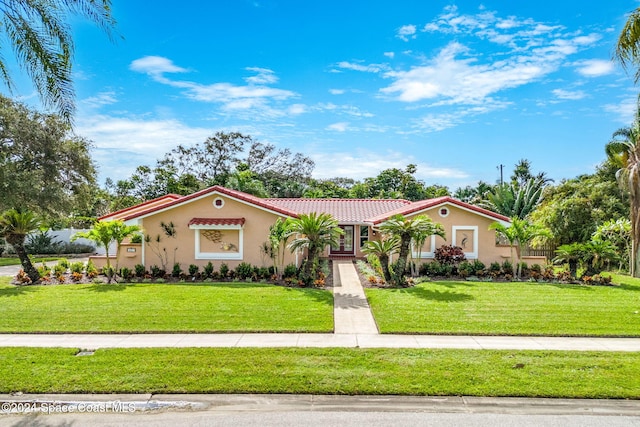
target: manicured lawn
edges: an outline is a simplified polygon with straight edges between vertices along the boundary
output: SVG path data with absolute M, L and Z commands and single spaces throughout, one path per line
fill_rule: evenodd
M 17 258 L 5 257 L 0 257 L 0 267 L 4 266 L 8 266 L 19 265 L 21 264 L 19 259 L 16 257 Z M 58 257 L 46 257 L 44 258 L 35 258 L 34 257 L 33 262 L 35 266 L 38 263 L 44 262 L 55 261 L 63 258 Z
M 263 393 L 445 395 L 556 397 L 587 398 L 640 398 L 640 353 L 460 350 L 374 349 L 264 349 L 258 348 L 110 349 L 99 350 L 92 356 L 76 356 L 74 349 L 0 348 L 0 393 L 20 392 L 35 393 Z
M 482 334 L 497 335 L 606 336 L 640 336 L 640 280 L 626 279 L 621 286 L 593 286 L 526 283 L 460 282 L 427 282 L 408 289 L 365 289 L 380 331 L 384 333 Z
M 330 291 L 323 290 L 288 288 L 258 283 L 157 284 L 135 284 L 123 285 L 89 284 L 81 285 L 75 284 L 48 286 L 28 286 L 16 287 L 8 284 L 8 278 L 0 280 L 0 332 L 255 332 L 331 332 L 333 328 L 333 297 Z

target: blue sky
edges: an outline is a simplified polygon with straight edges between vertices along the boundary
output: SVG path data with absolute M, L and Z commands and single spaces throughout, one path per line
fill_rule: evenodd
M 310 156 L 316 163 L 315 178 L 344 176 L 361 179 L 387 168 L 418 164 L 417 176 L 429 184 L 440 184 L 455 188 L 480 181 L 496 182 L 500 163 L 509 174 L 518 159 L 529 158 L 535 172 L 543 171 L 556 180 L 593 172 L 594 166 L 604 159 L 603 147 L 617 128 L 630 124 L 639 92 L 631 78 L 609 59 L 626 14 L 640 5 L 639 1 L 615 0 L 604 2 L 564 1 L 377 1 L 218 0 L 214 1 L 152 2 L 113 0 L 113 10 L 123 39 L 111 44 L 105 35 L 88 23 L 73 23 L 76 42 L 75 75 L 78 104 L 76 132 L 94 141 L 94 158 L 100 166 L 100 180 L 126 178 L 137 165 L 150 164 L 178 144 L 191 145 L 218 131 L 241 131 L 258 140 Z M 32 90 L 24 85 L 20 94 L 28 100 Z

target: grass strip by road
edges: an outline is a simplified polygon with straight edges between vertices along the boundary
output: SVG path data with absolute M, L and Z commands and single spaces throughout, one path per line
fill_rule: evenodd
M 526 351 L 387 349 L 219 348 L 154 349 L 103 349 L 90 356 L 76 356 L 75 349 L 29 348 L 0 348 L 0 393 L 22 392 L 28 393 L 281 393 L 367 395 L 449 395 L 581 398 L 640 398 L 640 354 L 635 353 L 540 351 Z
M 26 286 L 0 285 L 0 302 L 2 317 L 0 332 L 42 333 L 79 332 L 91 333 L 166 332 L 333 332 L 333 296 L 329 290 L 290 288 L 265 284 L 239 283 L 172 284 L 70 284 L 50 286 Z
M 475 334 L 492 335 L 604 336 L 640 336 L 640 280 L 620 276 L 615 278 L 623 283 L 618 286 L 595 286 L 517 282 L 507 283 L 459 281 L 425 282 L 411 288 L 401 289 L 366 289 L 366 293 L 381 333 Z
M 0 267 L 7 266 L 21 265 L 19 258 L 15 257 L 0 257 Z M 37 263 L 55 261 L 62 259 L 61 257 L 37 257 L 32 260 L 35 266 Z

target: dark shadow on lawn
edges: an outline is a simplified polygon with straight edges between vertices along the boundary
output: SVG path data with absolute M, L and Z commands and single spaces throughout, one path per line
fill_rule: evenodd
M 640 291 L 640 286 L 637 285 L 633 285 L 622 283 L 620 285 L 616 286 L 615 287 L 619 289 L 630 291 Z
M 84 289 L 95 292 L 103 292 L 122 291 L 126 289 L 127 285 L 119 284 L 108 284 L 104 283 L 106 284 L 94 284 L 82 289 L 84 290 Z
M 532 285 L 546 285 L 554 287 L 561 289 L 567 289 L 574 290 L 589 291 L 589 292 L 593 291 L 594 286 L 582 285 L 578 284 L 548 283 L 532 283 Z
M 469 294 L 446 291 L 441 291 L 419 287 L 414 287 L 416 288 L 400 289 L 394 291 L 427 300 L 442 302 L 460 302 L 473 300 L 475 298 Z
M 446 281 L 439 281 L 429 282 L 427 283 L 432 283 L 449 288 L 455 289 L 457 287 L 474 287 L 478 286 L 478 284 L 473 282 L 461 281 L 448 281 L 444 280 Z
M 17 286 L 10 288 L 0 289 L 0 297 L 17 297 L 32 292 L 36 292 L 38 289 L 37 284 L 36 286 L 24 285 Z

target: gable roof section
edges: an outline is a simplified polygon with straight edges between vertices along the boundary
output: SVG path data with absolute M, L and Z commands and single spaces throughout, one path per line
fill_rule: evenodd
M 300 214 L 306 214 L 314 212 L 319 212 L 331 214 L 339 223 L 365 223 L 367 218 L 385 214 L 387 212 L 401 208 L 411 204 L 409 201 L 400 199 L 316 199 L 294 198 L 274 198 L 272 199 L 263 199 L 268 202 L 289 210 L 294 211 Z
M 123 209 L 107 214 L 98 218 L 98 221 L 124 219 L 137 213 L 159 206 L 163 206 L 183 197 L 177 194 L 168 194 L 163 196 Z
M 218 185 L 202 190 L 187 196 L 184 196 L 172 201 L 159 206 L 154 206 L 144 210 L 138 210 L 132 214 L 122 218 L 125 221 L 148 216 L 152 214 L 194 201 L 213 194 L 220 194 L 244 203 L 250 204 L 258 207 L 284 216 L 297 217 L 298 213 L 268 202 L 267 199 L 263 199 L 240 191 L 228 189 Z
M 503 222 L 510 223 L 510 219 L 507 217 L 477 206 L 469 204 L 448 196 L 444 196 L 437 198 L 414 202 L 411 202 L 410 204 L 374 217 L 369 218 L 367 221 L 376 225 L 397 214 L 407 215 L 419 212 L 436 207 L 447 204 L 453 205 L 460 208 L 494 220 Z

